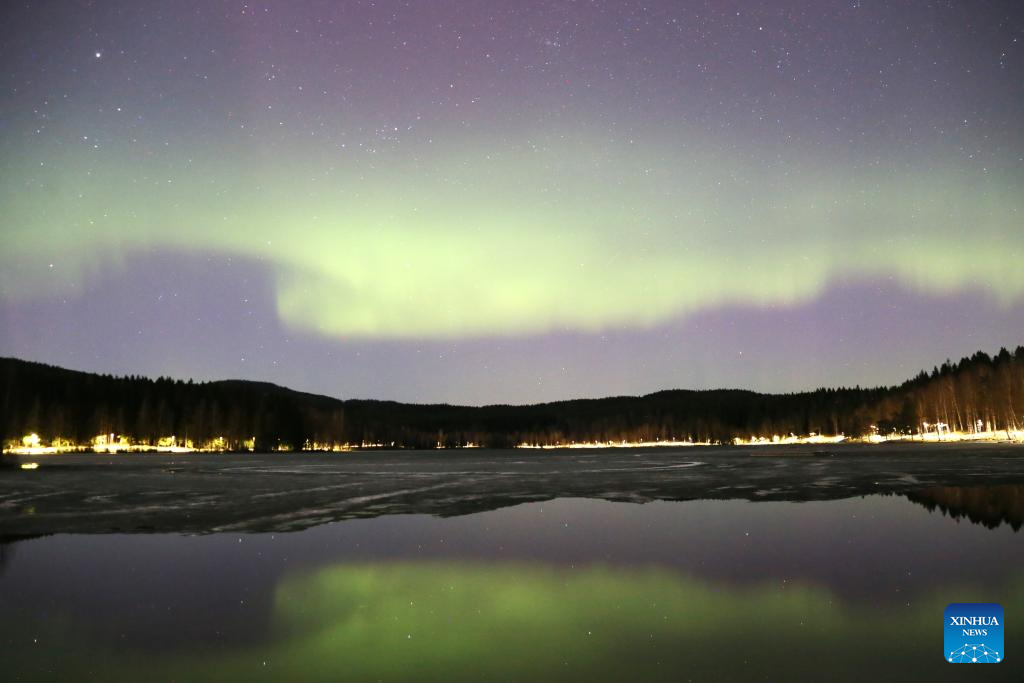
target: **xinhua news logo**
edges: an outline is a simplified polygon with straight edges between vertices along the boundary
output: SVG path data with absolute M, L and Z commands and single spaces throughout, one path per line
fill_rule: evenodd
M 995 603 L 952 603 L 946 607 L 944 615 L 944 657 L 948 663 L 1001 663 L 1005 657 L 1004 646 L 1004 612 L 1002 607 Z

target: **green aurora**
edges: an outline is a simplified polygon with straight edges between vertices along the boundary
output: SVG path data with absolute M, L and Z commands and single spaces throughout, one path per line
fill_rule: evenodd
M 384 150 L 357 163 L 311 144 L 275 158 L 272 147 L 172 147 L 157 157 L 126 142 L 103 147 L 55 145 L 36 153 L 8 155 L 0 164 L 0 198 L 7 214 L 7 266 L 0 273 L 0 291 L 10 300 L 72 295 L 122 267 L 137 253 L 159 250 L 220 254 L 265 262 L 274 273 L 278 316 L 292 329 L 345 337 L 426 338 L 532 334 L 561 329 L 586 331 L 654 325 L 680 315 L 727 304 L 788 305 L 812 299 L 833 282 L 888 278 L 929 294 L 979 287 L 1007 304 L 1024 295 L 1024 274 L 1014 255 L 1024 248 L 1020 180 L 1013 171 L 976 173 L 932 163 L 922 170 L 889 162 L 858 171 L 852 166 L 828 166 L 778 150 L 761 150 L 760 156 L 780 159 L 777 169 L 686 140 L 683 134 L 659 131 L 635 140 L 609 141 L 582 129 L 560 134 L 459 138 L 455 144 L 421 143 L 399 154 Z

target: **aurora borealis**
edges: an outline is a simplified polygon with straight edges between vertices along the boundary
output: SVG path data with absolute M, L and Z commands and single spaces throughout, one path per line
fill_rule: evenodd
M 1024 13 L 1016 2 L 535 2 L 444 0 L 436 2 L 197 2 L 33 3 L 4 9 L 0 167 L 4 264 L 0 272 L 0 354 L 104 372 L 263 379 L 336 396 L 479 403 L 649 392 L 664 388 L 740 386 L 775 392 L 831 384 L 893 383 L 949 356 L 1020 343 L 1024 331 Z

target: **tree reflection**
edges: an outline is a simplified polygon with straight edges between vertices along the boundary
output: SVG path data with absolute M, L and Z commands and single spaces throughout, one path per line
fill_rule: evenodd
M 0 576 L 4 573 L 10 560 L 13 555 L 13 543 L 8 542 L 0 539 Z
M 1019 531 L 1024 524 L 1024 485 L 994 485 L 990 486 L 958 487 L 934 487 L 906 494 L 908 499 L 925 507 L 931 511 L 940 510 L 943 514 L 955 519 L 966 519 L 973 523 L 993 529 L 1007 523 L 1014 531 Z

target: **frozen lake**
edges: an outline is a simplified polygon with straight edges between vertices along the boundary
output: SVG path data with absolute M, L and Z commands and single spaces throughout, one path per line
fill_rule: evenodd
M 1024 450 L 998 446 L 918 447 L 744 450 L 691 448 L 672 451 L 363 453 L 334 455 L 160 456 L 58 456 L 34 471 L 0 470 L 0 678 L 7 680 L 471 681 L 840 680 L 886 680 L 963 678 L 941 659 L 943 610 L 950 602 L 999 602 L 1007 614 L 1007 661 L 970 675 L 1020 681 L 1024 639 L 1014 625 L 1024 612 Z

